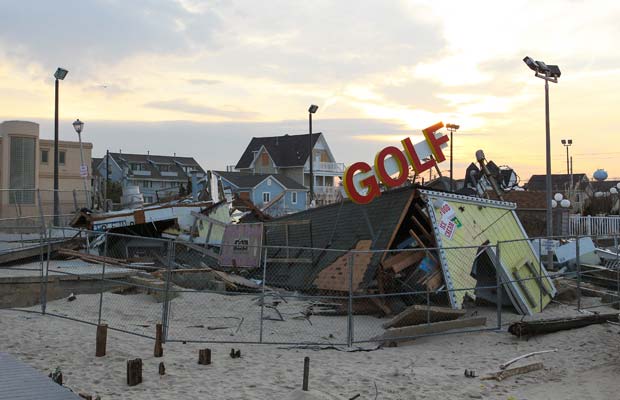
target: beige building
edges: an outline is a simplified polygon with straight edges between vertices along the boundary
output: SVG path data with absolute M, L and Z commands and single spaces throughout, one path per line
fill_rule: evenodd
M 41 202 L 45 215 L 53 214 L 53 201 L 54 141 L 39 138 L 39 124 L 27 121 L 5 121 L 0 124 L 0 212 L 0 218 L 13 217 L 17 215 L 26 216 L 39 216 L 39 211 L 36 206 L 38 202 L 36 189 L 40 189 Z M 84 192 L 84 180 L 80 175 L 80 147 L 78 141 L 59 141 L 59 200 L 61 214 L 71 214 L 77 207 L 84 207 L 86 203 L 86 196 Z M 91 173 L 90 168 L 91 163 L 92 143 L 83 143 L 84 164 L 88 166 L 87 188 L 90 192 Z

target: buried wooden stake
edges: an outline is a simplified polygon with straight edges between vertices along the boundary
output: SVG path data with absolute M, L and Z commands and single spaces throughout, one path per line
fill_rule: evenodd
M 162 324 L 158 323 L 157 325 L 156 323 L 156 334 L 154 350 L 154 357 L 162 357 L 163 355 L 163 348 L 162 343 L 163 329 Z
M 302 386 L 302 390 L 304 391 L 308 391 L 309 370 L 309 368 L 310 361 L 309 357 L 305 357 L 304 360 L 303 380 Z
M 158 371 L 159 375 L 165 375 L 165 367 L 164 362 L 160 362 L 159 364 Z
M 142 381 L 142 360 L 139 358 L 132 360 L 127 360 L 127 384 L 130 386 L 134 386 L 140 384 Z
M 97 324 L 96 339 L 96 357 L 102 357 L 106 355 L 107 335 L 107 324 Z
M 198 364 L 205 365 L 210 365 L 211 363 L 211 350 L 207 348 L 208 349 L 200 349 L 199 352 Z

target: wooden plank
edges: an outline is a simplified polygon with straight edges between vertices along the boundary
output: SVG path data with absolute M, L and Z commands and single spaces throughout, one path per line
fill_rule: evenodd
M 404 251 L 397 254 L 386 259 L 382 263 L 383 267 L 387 269 L 391 269 L 397 273 L 421 261 L 425 256 L 425 252 L 420 250 L 421 251 Z
M 411 215 L 411 219 L 422 234 L 425 238 L 427 238 L 429 244 L 432 244 L 434 240 L 433 241 L 433 237 L 426 229 L 418 220 L 415 216 Z
M 475 317 L 471 318 L 466 318 L 449 321 L 444 321 L 427 324 L 388 329 L 380 336 L 373 339 L 375 341 L 403 341 L 410 340 L 412 337 L 439 333 L 451 330 L 458 329 L 481 326 L 486 325 L 486 317 Z
M 509 326 L 508 331 L 512 334 L 519 337 L 526 336 L 532 336 L 560 331 L 573 329 L 595 324 L 601 324 L 610 321 L 615 322 L 619 321 L 619 313 L 612 313 L 610 314 L 599 314 L 587 315 L 570 318 L 560 318 L 543 320 L 529 321 L 521 321 L 513 323 Z
M 411 204 L 416 194 L 415 192 L 412 192 L 403 209 L 394 230 L 391 235 L 386 248 L 388 249 L 393 247 L 393 243 L 400 228 L 406 216 L 410 209 Z M 383 253 L 379 261 L 383 261 L 386 257 L 386 253 Z
M 444 307 L 432 306 L 428 307 L 424 305 L 412 305 L 388 321 L 381 325 L 384 329 L 423 324 L 429 322 L 433 323 L 441 321 L 454 320 L 466 314 L 465 310 L 460 310 Z
M 538 370 L 543 369 L 543 365 L 542 361 L 537 363 L 529 364 L 524 366 L 507 369 L 481 378 L 481 380 L 490 380 L 494 379 L 495 380 L 500 381 L 513 376 L 530 372 Z

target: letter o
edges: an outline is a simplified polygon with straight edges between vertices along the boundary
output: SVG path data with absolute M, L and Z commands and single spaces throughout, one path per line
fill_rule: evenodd
M 399 186 L 405 182 L 407 178 L 408 163 L 403 153 L 397 148 L 393 146 L 388 146 L 376 154 L 375 161 L 375 170 L 377 175 L 387 186 L 392 187 Z M 385 167 L 385 160 L 388 156 L 392 156 L 392 157 L 398 165 L 399 171 L 398 177 L 392 178 L 387 171 Z

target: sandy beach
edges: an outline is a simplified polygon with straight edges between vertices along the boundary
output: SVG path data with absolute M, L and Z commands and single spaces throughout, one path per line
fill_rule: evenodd
M 519 340 L 505 331 L 506 324 L 522 317 L 507 311 L 503 314 L 504 330 L 458 334 L 421 338 L 395 348 L 384 348 L 368 352 L 350 352 L 333 350 L 297 349 L 281 345 L 212 344 L 171 342 L 164 344 L 164 358 L 153 358 L 153 340 L 110 330 L 108 334 L 107 356 L 95 358 L 95 326 L 56 317 L 0 309 L 0 350 L 9 353 L 46 374 L 58 366 L 62 369 L 68 387 L 75 391 L 100 395 L 102 399 L 348 399 L 359 393 L 361 399 L 424 399 L 447 398 L 534 399 L 615 399 L 620 386 L 620 326 L 606 324 Z M 110 297 L 103 315 L 111 325 L 152 333 L 161 305 L 143 294 L 120 296 L 105 293 Z M 198 294 L 184 293 L 173 301 L 171 336 L 175 327 L 223 323 L 224 320 L 210 321 L 201 307 L 208 306 L 222 315 L 229 315 L 234 308 L 251 320 L 255 313 L 243 311 L 243 301 L 251 305 L 255 296 L 198 295 L 207 303 L 195 305 L 196 313 L 180 312 L 183 302 L 195 302 Z M 527 360 L 544 362 L 544 369 L 498 382 L 464 377 L 464 369 L 474 369 L 479 375 L 498 370 L 499 364 L 525 353 L 550 349 L 559 351 L 533 357 Z M 48 311 L 68 315 L 91 310 L 97 303 L 98 295 L 80 295 L 74 303 L 61 300 L 48 303 Z M 336 336 L 346 325 L 346 317 L 313 317 L 312 335 L 324 331 L 324 337 Z M 236 336 L 230 329 L 202 330 L 201 337 L 241 340 L 256 334 L 252 329 L 257 325 L 245 320 Z M 126 386 L 126 360 L 139 357 L 144 360 L 144 382 L 136 387 Z M 274 327 L 271 323 L 265 334 L 276 331 L 283 338 L 297 337 L 308 323 L 303 320 L 288 319 Z M 385 320 L 372 317 L 356 318 L 356 331 L 371 333 Z M 553 303 L 544 312 L 543 317 L 577 315 L 573 307 Z M 310 392 L 300 392 L 304 356 L 311 358 Z M 208 366 L 197 365 L 197 350 L 206 346 L 213 350 L 213 364 Z M 488 316 L 487 326 L 494 326 L 494 309 L 477 307 L 478 315 Z M 241 349 L 242 357 L 234 360 L 228 355 L 232 347 Z M 157 372 L 160 360 L 166 364 L 166 375 L 160 377 Z M 374 344 L 368 343 L 363 346 L 371 349 Z

